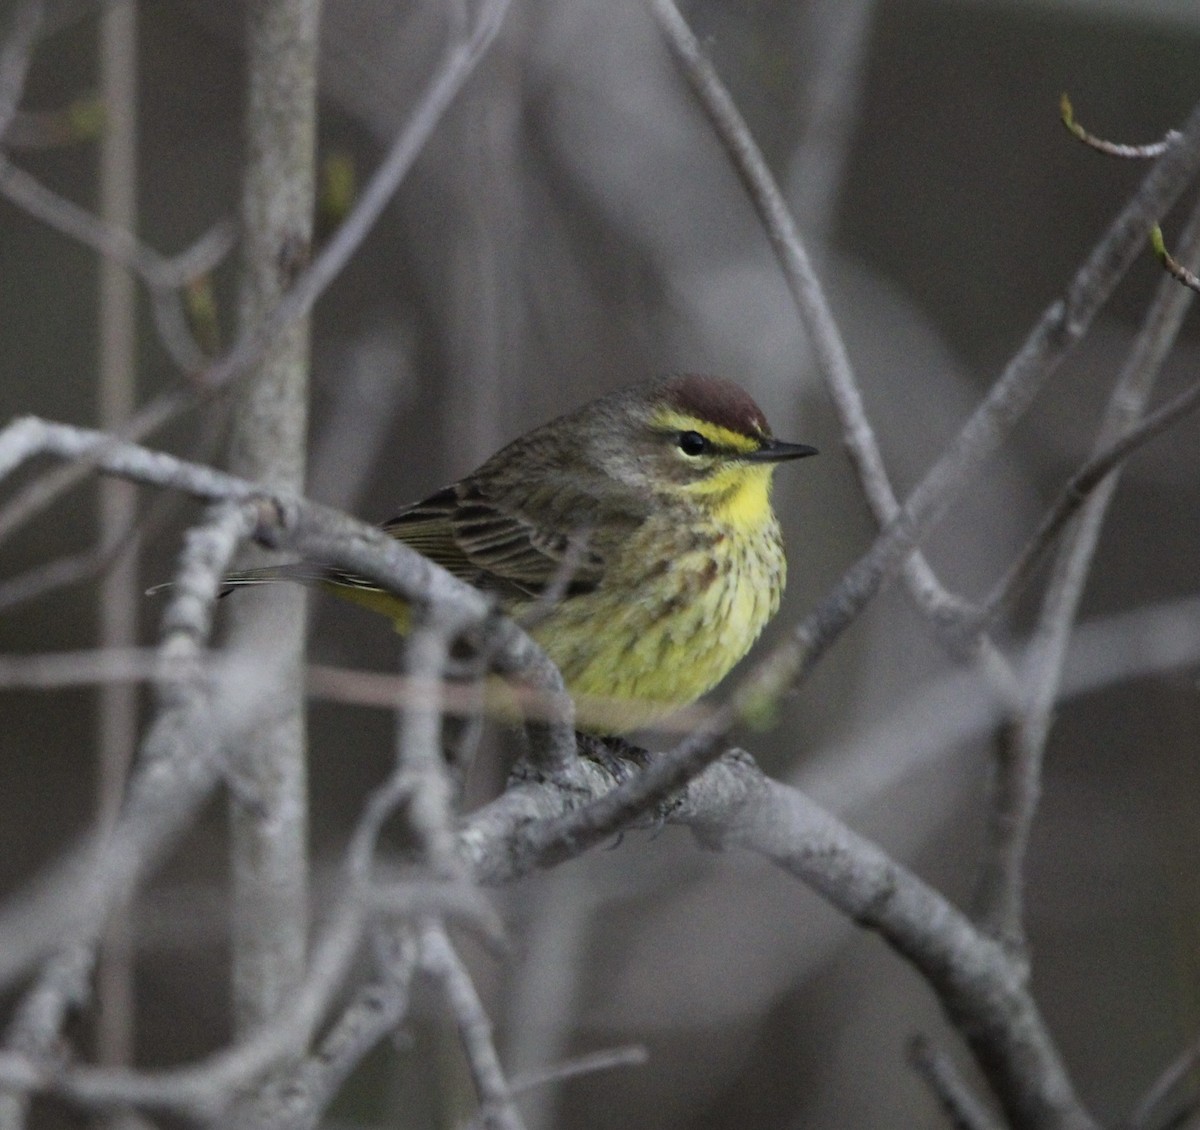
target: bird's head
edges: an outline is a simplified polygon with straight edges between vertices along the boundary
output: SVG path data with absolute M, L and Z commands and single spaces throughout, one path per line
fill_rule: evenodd
M 730 381 L 712 376 L 684 374 L 622 390 L 593 404 L 592 408 L 604 418 L 604 426 L 588 428 L 600 442 L 599 458 L 605 463 L 607 473 L 636 488 L 679 499 L 687 499 L 734 524 L 761 520 L 769 504 L 770 479 L 776 463 L 817 454 L 815 447 L 776 440 L 761 409 L 741 387 Z

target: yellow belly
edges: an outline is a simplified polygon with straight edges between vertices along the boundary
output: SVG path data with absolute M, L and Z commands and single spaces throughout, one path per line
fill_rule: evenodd
M 720 536 L 661 561 L 661 550 L 651 557 L 635 539 L 596 591 L 564 602 L 533 628 L 531 632 L 559 668 L 576 702 L 579 728 L 605 733 L 626 732 L 648 724 L 693 701 L 715 686 L 745 654 L 778 609 L 785 581 L 785 564 L 777 526 L 773 519 L 748 536 Z

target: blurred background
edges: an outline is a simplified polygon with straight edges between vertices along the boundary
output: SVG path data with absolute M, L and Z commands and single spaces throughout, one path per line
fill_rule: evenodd
M 499 40 L 441 125 L 379 225 L 315 309 L 310 495 L 375 521 L 457 477 L 523 430 L 608 389 L 674 369 L 723 373 L 752 391 L 781 437 L 816 444 L 823 454 L 776 476 L 791 573 L 787 600 L 768 642 L 811 607 L 868 544 L 873 532 L 785 286 L 745 195 L 639 3 L 515 0 Z M 1114 141 L 1150 142 L 1181 121 L 1199 96 L 1200 8 L 1191 0 L 746 0 L 683 5 L 785 189 L 832 299 L 899 494 L 914 484 L 1102 233 L 1146 169 L 1081 148 L 1060 125 L 1057 99 L 1067 90 L 1083 125 Z M 645 1043 L 650 1063 L 531 1092 L 521 1105 L 531 1127 L 940 1127 L 942 1115 L 904 1060 L 908 1037 L 928 1031 L 965 1062 L 929 991 L 899 958 L 757 858 L 701 852 L 688 834 L 640 835 L 496 895 L 511 930 L 511 956 L 475 962 L 509 1069 L 522 1072 L 610 1044 Z M 1200 1028 L 1199 708 L 1192 671 L 1128 682 L 1064 703 L 1056 721 L 1028 879 L 1035 988 L 1085 1101 L 1108 1122 L 1125 1115 L 1159 1070 Z M 739 736 L 770 773 L 800 783 L 965 907 L 971 900 L 988 777 L 989 741 L 931 743 L 903 762 L 880 736 L 951 665 L 900 592 L 886 592 L 848 633 L 770 731 Z M 231 0 L 140 0 L 138 230 L 151 247 L 173 254 L 238 207 L 243 6 Z M 1019 431 L 935 534 L 928 555 L 951 589 L 980 596 L 1089 446 L 1105 398 L 1160 271 L 1148 253 Z M 0 199 L 0 421 L 27 412 L 79 424 L 95 423 L 97 258 Z M 216 805 L 137 909 L 137 1062 L 155 1066 L 196 1056 L 227 1039 L 224 812 Z M 320 152 L 366 179 L 436 67 L 451 27 L 444 4 L 363 0 L 325 5 Z M 95 693 L 0 693 L 0 895 L 15 890 L 86 827 L 93 816 Z M 1107 525 L 1083 612 L 1092 617 L 1194 593 L 1200 550 L 1200 469 L 1192 420 L 1132 460 Z M 334 867 L 365 796 L 389 769 L 394 723 L 386 712 L 312 703 L 313 850 L 319 871 Z M 443 1125 L 462 1071 L 433 1009 L 398 1046 L 373 1057 L 337 1109 L 343 1125 Z M 0 611 L 3 653 L 90 647 L 96 640 L 97 581 L 91 579 Z M 96 88 L 96 5 L 82 4 L 37 49 L 22 108 L 56 110 Z M 96 537 L 94 487 L 78 490 L 0 547 L 3 579 L 88 547 Z M 317 597 L 310 656 L 321 663 L 392 670 L 398 645 L 385 622 Z M 96 206 L 96 144 L 13 148 L 12 160 L 78 204 Z M 152 525 L 137 565 L 144 585 L 166 580 L 192 505 L 177 504 Z M 149 442 L 189 457 L 220 460 L 220 407 L 194 412 Z M 180 381 L 142 310 L 138 402 Z M 1200 347 L 1194 316 L 1164 374 L 1163 395 L 1193 377 Z M 500 736 L 472 774 L 477 803 L 499 789 L 511 753 Z M 223 342 L 233 340 L 236 254 L 214 276 Z M 77 1126 L 79 1118 L 49 1102 L 37 1107 L 37 1126 Z M 160 605 L 145 601 L 140 633 L 152 641 Z M 1004 630 L 1015 641 L 1028 628 L 1031 601 Z M 0 0 L 0 28 L 16 5 Z

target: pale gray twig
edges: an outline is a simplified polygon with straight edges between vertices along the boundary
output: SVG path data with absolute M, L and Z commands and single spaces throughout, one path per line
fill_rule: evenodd
M 649 1051 L 642 1045 L 630 1045 L 622 1047 L 614 1047 L 576 1056 L 541 1070 L 518 1073 L 509 1083 L 513 1094 L 517 1094 L 584 1075 L 626 1067 L 642 1066 L 649 1062 Z
M 208 362 L 191 334 L 177 288 L 212 269 L 232 249 L 234 229 L 227 221 L 218 222 L 190 248 L 168 260 L 138 241 L 128 229 L 96 216 L 51 190 L 0 154 L 0 192 L 18 207 L 58 231 L 95 250 L 107 260 L 121 264 L 136 275 L 148 288 L 159 338 L 174 362 L 187 373 L 202 371 Z
M 18 575 L 0 580 L 0 612 L 57 590 L 86 580 L 103 572 L 111 562 L 129 546 L 133 538 L 142 532 L 142 525 L 135 518 L 110 541 L 101 541 L 80 552 L 62 556 L 33 567 Z
M 31 1063 L 39 1063 L 53 1057 L 59 1044 L 62 1027 L 69 1013 L 84 1006 L 89 1000 L 97 953 L 94 938 L 61 948 L 44 964 L 33 987 L 27 991 L 19 1003 L 4 1038 L 4 1051 L 18 1054 Z M 0 1089 L 0 1130 L 21 1130 L 26 1124 L 31 1094 L 24 1088 Z
M 917 1034 L 910 1041 L 908 1047 L 909 1062 L 930 1088 L 954 1130 L 1002 1130 L 1000 1123 L 986 1108 L 964 1080 L 949 1056 L 926 1036 Z
M 100 87 L 107 123 L 100 140 L 99 213 L 103 221 L 133 233 L 137 225 L 137 156 L 138 8 L 134 0 L 105 8 L 99 26 Z M 117 430 L 131 414 L 137 402 L 137 323 L 135 281 L 120 263 L 104 257 L 99 264 L 98 337 L 98 425 L 103 431 Z M 104 648 L 127 648 L 137 644 L 142 598 L 138 585 L 137 489 L 131 483 L 108 479 L 99 484 L 99 535 L 102 546 L 127 542 L 101 578 L 98 595 L 99 643 Z M 96 1046 L 100 1062 L 125 1065 L 132 1060 L 134 1041 L 133 943 L 129 923 L 129 907 L 123 907 L 111 918 L 103 937 L 96 970 Z M 100 830 L 113 826 L 117 820 L 137 742 L 140 689 L 133 683 L 107 683 L 100 688 L 97 721 L 98 752 L 97 810 Z M 115 1122 L 110 1130 L 132 1130 Z
M 423 860 L 437 878 L 448 880 L 461 878 L 463 870 L 454 839 L 454 788 L 442 750 L 443 715 L 441 692 L 442 677 L 449 657 L 449 641 L 469 625 L 440 618 L 435 612 L 420 619 L 405 645 L 406 674 L 417 692 L 399 713 L 397 732 L 397 761 L 410 794 L 406 817 L 421 847 Z
M 505 1077 L 493 1042 L 491 1022 L 476 991 L 470 976 L 441 925 L 429 920 L 420 931 L 421 967 L 438 981 L 456 1022 L 480 1106 L 480 1119 L 487 1130 L 523 1130 L 523 1123 L 514 1105 L 511 1087 Z
M 669 45 L 748 192 L 774 250 L 822 376 L 838 414 L 844 444 L 876 520 L 882 526 L 895 520 L 901 509 L 891 485 L 844 342 L 815 269 L 787 205 L 756 142 L 711 63 L 672 0 L 651 0 L 651 7 Z M 951 628 L 966 605 L 943 588 L 922 554 L 916 553 L 905 562 L 904 572 L 910 593 L 935 627 Z M 961 635 L 955 635 L 952 641 L 960 647 Z
M 344 893 L 318 940 L 307 973 L 280 1013 L 270 1022 L 198 1064 L 152 1072 L 78 1066 L 65 1069 L 53 1063 L 43 1065 L 28 1057 L 0 1055 L 0 1081 L 18 1084 L 32 1075 L 31 1087 L 56 1093 L 91 1108 L 139 1106 L 177 1113 L 202 1122 L 222 1119 L 236 1096 L 265 1073 L 303 1052 L 360 947 L 365 920 L 365 905 L 356 887 Z
M 1083 336 L 1100 307 L 1142 247 L 1147 229 L 1173 202 L 1200 165 L 1200 108 L 1199 104 L 1189 116 L 1178 142 L 1161 158 L 1073 278 L 1063 298 L 1051 304 L 995 384 L 945 451 L 909 496 L 896 519 L 890 522 L 869 550 L 843 576 L 831 594 L 798 625 L 788 640 L 757 666 L 746 683 L 762 701 L 774 702 L 785 689 L 804 679 L 821 656 L 902 563 L 999 446 L 1074 344 Z
M 806 72 L 795 110 L 803 130 L 789 156 L 784 186 L 799 228 L 814 249 L 814 258 L 820 265 L 824 250 L 833 241 L 837 207 L 861 111 L 876 0 L 845 0 L 835 7 L 817 4 L 796 10 L 798 39 L 806 43 Z
M 1180 394 L 1146 419 L 1141 418 L 1162 365 L 1177 336 L 1193 292 L 1164 277 L 1143 320 L 1142 328 L 1118 377 L 1097 435 L 1093 458 L 1074 477 L 987 604 L 993 611 L 1012 595 L 1030 567 L 1072 513 L 1079 512 L 1059 547 L 1049 587 L 1042 601 L 1030 662 L 1023 672 L 1025 699 L 1002 729 L 988 827 L 989 839 L 979 878 L 978 909 L 988 930 L 1019 954 L 1025 951 L 1023 900 L 1025 858 L 1040 795 L 1044 751 L 1059 694 L 1068 643 L 1108 507 L 1119 480 L 1121 463 L 1132 451 L 1200 404 L 1200 383 Z M 1189 260 L 1200 256 L 1200 207 L 1195 207 L 1181 239 L 1182 254 Z
M 1101 490 L 1109 494 L 1115 487 L 1119 470 L 1131 454 L 1160 436 L 1188 415 L 1200 408 L 1200 383 L 1182 390 L 1134 423 L 1118 438 L 1103 446 L 1073 474 L 1044 515 L 1025 545 L 979 607 L 977 615 L 980 623 L 990 623 L 997 619 L 1024 589 L 1060 533 Z
M 29 65 L 42 23 L 44 6 L 41 0 L 23 0 L 16 9 L 6 39 L 0 47 L 0 141 L 1 143 L 22 97 Z
M 319 297 L 347 263 L 399 187 L 439 121 L 496 36 L 511 0 L 482 0 L 471 28 L 452 44 L 404 129 L 399 133 L 351 211 L 308 268 L 301 273 L 284 298 L 256 331 L 234 346 L 228 355 L 203 374 L 204 385 L 217 388 L 244 371 L 283 328 L 308 314 Z
M 1123 1130 L 1154 1130 L 1155 1124 L 1152 1120 L 1165 1100 L 1200 1064 L 1200 1040 L 1195 1040 L 1171 1061 L 1141 1098 L 1123 1125 Z
M 98 834 L 23 897 L 0 912 L 0 983 L 5 983 L 51 948 L 56 954 L 30 992 L 9 1039 L 34 1065 L 51 1051 L 46 1041 L 56 1035 L 70 995 L 79 992 L 77 975 L 59 985 L 59 971 L 89 966 L 99 937 L 114 907 L 120 905 L 192 818 L 219 778 L 218 729 L 198 658 L 208 636 L 218 585 L 238 544 L 253 528 L 246 508 L 225 505 L 208 523 L 189 532 L 172 600 L 165 615 L 161 654 L 167 661 L 157 686 L 158 714 L 140 749 L 140 757 L 122 816 L 114 826 Z
M 406 765 L 399 761 L 390 779 L 370 797 L 345 853 L 338 897 L 316 941 L 306 974 L 276 1015 L 242 1039 L 199 1063 L 152 1072 L 44 1064 L 27 1055 L 0 1055 L 0 1082 L 53 1092 L 91 1109 L 136 1106 L 166 1111 L 218 1126 L 305 1126 L 323 1110 L 338 1083 L 368 1048 L 395 1026 L 407 1006 L 407 981 L 413 957 L 402 927 L 388 928 L 387 955 L 377 981 L 356 993 L 316 1052 L 302 1056 L 359 950 L 370 915 L 382 912 L 391 921 L 407 921 L 433 913 L 449 915 L 492 939 L 498 926 L 493 913 L 475 889 L 460 883 L 378 884 L 371 878 L 379 831 L 411 784 Z M 236 1097 L 287 1060 L 300 1058 L 256 1098 L 231 1110 Z M 244 673 L 229 669 L 218 676 L 222 681 L 245 680 Z
M 403 130 L 399 134 L 344 222 L 300 275 L 285 297 L 254 333 L 241 337 L 222 358 L 207 367 L 198 367 L 194 373 L 198 388 L 212 394 L 247 371 L 291 321 L 305 316 L 361 243 L 401 183 L 439 121 L 496 36 L 510 0 L 483 0 L 467 37 L 452 45 Z M 87 462 L 61 469 L 29 485 L 0 512 L 0 540 L 52 503 L 62 492 L 92 470 L 93 464 Z M 142 408 L 114 439 L 129 442 L 145 437 L 199 401 L 195 391 L 175 391 L 161 395 Z M 4 189 L 12 165 L 0 166 L 0 190 Z
M 894 796 L 898 783 L 987 738 L 1012 712 L 1012 705 L 971 672 L 956 669 L 919 686 L 868 727 L 811 752 L 812 767 L 796 774 L 793 782 L 839 814 L 847 814 Z M 1176 674 L 1200 663 L 1200 596 L 1143 606 L 1130 611 L 1093 618 L 1078 624 L 1072 635 L 1057 705 L 1134 680 Z M 1009 653 L 1009 661 L 1019 670 L 1033 659 L 1028 644 Z
M 229 220 L 218 221 L 189 247 L 174 256 L 165 257 L 141 242 L 128 228 L 95 215 L 49 189 L 23 170 L 0 158 L 0 189 L 12 202 L 51 227 L 132 272 L 152 291 L 161 292 L 175 290 L 215 268 L 229 253 L 236 239 L 236 230 Z
M 261 1095 L 248 1099 L 245 1109 L 231 1112 L 213 1126 L 222 1130 L 315 1130 L 343 1082 L 372 1048 L 398 1028 L 408 1010 L 412 977 L 417 967 L 417 947 L 408 930 L 392 932 L 387 939 L 386 952 L 378 977 L 355 992 L 316 1050 L 268 1085 Z

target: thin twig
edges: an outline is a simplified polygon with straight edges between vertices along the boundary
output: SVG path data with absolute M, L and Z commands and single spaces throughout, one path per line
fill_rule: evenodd
M 92 941 L 84 941 L 77 944 L 64 946 L 43 965 L 35 983 L 19 1002 L 4 1038 L 5 1052 L 16 1053 L 35 1064 L 54 1056 L 59 1045 L 62 1028 L 69 1014 L 84 1007 L 91 996 L 91 980 L 95 970 L 96 948 Z M 22 1130 L 26 1125 L 30 1101 L 29 1091 L 23 1088 L 0 1089 L 0 1130 Z
M 1139 1101 L 1124 1124 L 1124 1130 L 1154 1130 L 1153 1118 L 1165 1100 L 1200 1064 L 1200 1040 L 1196 1040 L 1167 1065 Z
M 100 139 L 99 212 L 102 220 L 134 233 L 137 226 L 137 3 L 127 0 L 102 12 L 99 31 L 100 81 L 107 126 Z M 100 263 L 98 318 L 98 425 L 103 431 L 119 428 L 134 410 L 137 400 L 137 322 L 134 280 L 119 262 L 104 257 Z M 100 544 L 127 543 L 102 578 L 98 594 L 99 644 L 105 648 L 127 648 L 136 645 L 142 600 L 138 587 L 137 491 L 133 484 L 107 479 L 98 484 Z M 129 907 L 122 907 L 111 919 L 103 937 L 96 970 L 96 1047 L 99 1061 L 119 1066 L 131 1062 L 134 1043 L 133 943 Z M 138 686 L 130 683 L 107 683 L 100 688 L 97 719 L 98 745 L 97 815 L 100 829 L 110 829 L 117 821 L 137 742 L 139 702 Z M 128 1130 L 117 1123 L 110 1130 Z
M 1139 145 L 1133 145 L 1113 142 L 1100 138 L 1084 129 L 1075 119 L 1073 107 L 1068 95 L 1064 92 L 1060 97 L 1060 117 L 1067 130 L 1077 139 L 1092 148 L 1107 155 L 1128 159 L 1147 159 L 1159 157 L 1173 144 L 1179 139 L 1179 133 L 1171 129 L 1160 141 Z
M 586 1075 L 619 1068 L 643 1066 L 650 1061 L 649 1051 L 642 1045 L 627 1045 L 580 1055 L 540 1070 L 519 1073 L 513 1077 L 510 1084 L 512 1093 L 516 1094 Z
M 842 816 L 894 797 L 899 783 L 995 736 L 996 728 L 1012 717 L 1013 703 L 995 695 L 989 684 L 982 684 L 974 672 L 954 669 L 915 688 L 867 728 L 807 753 L 813 767 L 797 773 L 791 781 Z M 1057 705 L 1131 681 L 1178 674 L 1200 663 L 1200 597 L 1189 597 L 1079 622 L 1072 634 Z M 1027 669 L 1032 660 L 1031 644 L 1011 651 L 1009 661 L 1018 669 Z
M 984 625 L 995 622 L 1027 586 L 1029 581 L 1062 530 L 1093 498 L 1098 488 L 1116 482 L 1111 479 L 1134 452 L 1157 438 L 1200 407 L 1200 383 L 1181 391 L 1143 418 L 1120 437 L 1088 459 L 1070 478 L 1025 545 L 978 609 L 979 622 Z
M 0 1056 L 0 1080 L 17 1082 L 32 1069 L 37 1077 L 33 1089 L 51 1091 L 93 1109 L 135 1105 L 175 1113 L 197 1121 L 220 1121 L 237 1095 L 267 1072 L 303 1052 L 342 983 L 359 949 L 366 919 L 363 902 L 353 889 L 344 892 L 315 946 L 305 978 L 272 1021 L 197 1064 L 151 1072 L 80 1066 L 65 1069 L 26 1058 Z
M 386 950 L 379 975 L 354 993 L 315 1051 L 247 1101 L 243 1110 L 226 1112 L 213 1122 L 214 1130 L 314 1130 L 343 1083 L 371 1049 L 399 1027 L 408 1010 L 412 977 L 417 967 L 417 948 L 408 931 L 396 931 L 386 940 Z
M 886 527 L 870 549 L 843 576 L 833 592 L 795 628 L 791 636 L 755 668 L 743 684 L 741 693 L 769 703 L 806 677 L 820 657 L 876 593 L 1000 445 L 1073 346 L 1082 338 L 1104 301 L 1136 257 L 1149 226 L 1173 202 L 1200 165 L 1200 107 L 1195 106 L 1177 143 L 1168 149 L 1077 272 L 1063 298 L 1051 304 L 977 409 L 910 495 L 897 518 Z
M 672 0 L 651 0 L 652 11 L 677 61 L 686 76 L 745 187 L 774 250 L 822 376 L 840 420 L 844 445 L 872 511 L 880 527 L 896 520 L 901 508 L 890 482 L 845 345 L 822 286 L 789 209 L 754 138 L 721 80 Z M 912 598 L 955 649 L 961 651 L 962 633 L 949 631 L 964 609 L 964 601 L 945 591 L 922 554 L 916 553 L 905 562 L 904 575 Z
M 48 188 L 25 171 L 0 158 L 0 190 L 14 204 L 61 233 L 90 248 L 106 259 L 119 264 L 134 274 L 152 291 L 173 290 L 212 270 L 228 255 L 236 240 L 236 230 L 229 220 L 218 221 L 190 246 L 174 256 L 165 257 L 143 243 L 124 225 L 97 216 Z
M 104 572 L 113 560 L 127 549 L 133 538 L 144 533 L 143 524 L 135 518 L 110 541 L 101 541 L 80 552 L 63 556 L 35 566 L 20 574 L 0 580 L 0 613 L 63 588 L 89 580 Z
M 908 1061 L 933 1092 L 954 1130 L 1001 1130 L 1000 1124 L 986 1108 L 961 1076 L 951 1058 L 925 1035 L 916 1035 L 908 1044 Z
M 249 370 L 280 333 L 296 319 L 306 316 L 364 239 L 404 179 L 439 121 L 496 36 L 510 0 L 484 0 L 467 37 L 453 44 L 409 118 L 343 224 L 299 277 L 282 302 L 254 333 L 241 337 L 224 357 L 196 374 L 196 385 L 210 396 Z M 0 541 L 52 503 L 59 495 L 94 469 L 94 461 L 60 469 L 30 484 L 0 511 Z M 134 443 L 206 399 L 197 390 L 168 392 L 150 402 L 112 439 Z M 7 173 L 0 166 L 0 189 Z
M 16 10 L 6 38 L 0 50 L 0 140 L 2 140 L 21 100 L 29 67 L 42 23 L 44 6 L 41 0 L 24 0 Z
M 52 653 L 37 653 L 25 655 L 0 655 L 0 689 L 9 690 L 21 689 L 52 690 L 70 687 L 102 685 L 112 683 L 148 681 L 156 677 L 162 668 L 162 661 L 158 648 L 104 648 Z
M 1167 354 L 1173 345 L 1191 302 L 1192 292 L 1163 279 L 1116 382 L 1098 432 L 1094 457 L 1076 474 L 985 607 L 995 612 L 1026 578 L 1040 553 L 1076 511 L 1078 516 L 1059 548 L 1050 584 L 1043 599 L 1029 667 L 1025 670 L 1026 700 L 1002 728 L 988 826 L 988 838 L 978 882 L 977 907 L 988 930 L 1021 956 L 1025 949 L 1023 895 L 1025 857 L 1040 796 L 1043 758 L 1062 677 L 1068 643 L 1110 500 L 1116 488 L 1122 463 L 1131 452 L 1200 405 L 1200 382 L 1138 422 Z M 1194 208 L 1183 236 L 1186 256 L 1200 256 L 1200 206 Z
M 448 618 L 443 622 L 434 617 L 424 617 L 415 627 L 405 646 L 406 674 L 418 692 L 400 713 L 397 726 L 397 758 L 411 791 L 407 812 L 409 822 L 422 850 L 423 860 L 431 869 L 436 878 L 451 880 L 463 877 L 463 867 L 458 855 L 454 831 L 454 788 L 442 750 L 443 711 L 440 691 L 443 673 L 449 657 L 449 642 L 465 625 L 457 625 Z
M 1152 229 L 1150 238 L 1152 249 L 1170 275 L 1186 287 L 1194 291 L 1200 291 L 1200 277 L 1169 253 L 1166 249 L 1161 229 L 1156 223 Z
M 478 644 L 498 673 L 515 680 L 542 704 L 541 719 L 530 724 L 531 750 L 537 762 L 550 770 L 574 758 L 574 711 L 558 671 L 533 640 L 514 623 L 498 614 L 487 597 L 380 530 L 320 505 L 269 491 L 227 474 L 91 430 L 25 417 L 0 430 L 0 481 L 35 455 L 51 455 L 68 460 L 90 460 L 107 472 L 147 484 L 165 487 L 208 501 L 258 502 L 257 537 L 310 560 L 354 572 L 419 606 L 451 606 L 477 626 Z
M 232 248 L 235 231 L 229 221 L 220 221 L 181 254 L 168 260 L 139 242 L 128 229 L 95 215 L 56 193 L 0 155 L 0 192 L 21 209 L 58 231 L 98 252 L 105 260 L 118 263 L 138 276 L 148 289 L 159 338 L 172 360 L 184 372 L 193 373 L 205 368 L 205 356 L 190 333 L 178 288 L 214 267 Z
M 512 1090 L 504 1075 L 493 1040 L 491 1023 L 468 972 L 441 926 L 429 922 L 420 932 L 421 966 L 439 981 L 456 1022 L 480 1106 L 480 1117 L 487 1130 L 523 1130 L 523 1123 L 513 1103 Z
M 62 1069 L 20 1056 L 0 1057 L 0 1080 L 39 1090 L 50 1090 L 86 1107 L 142 1106 L 225 1127 L 243 1117 L 256 1126 L 266 1116 L 268 1126 L 308 1125 L 329 1100 L 336 1085 L 363 1052 L 396 1024 L 407 1003 L 407 975 L 412 957 L 401 928 L 392 936 L 378 982 L 357 993 L 316 1052 L 279 1076 L 262 1103 L 231 1113 L 230 1104 L 253 1083 L 305 1049 L 340 988 L 359 948 L 371 913 L 383 912 L 392 921 L 447 914 L 494 942 L 497 926 L 495 914 L 473 887 L 443 883 L 379 886 L 372 878 L 379 833 L 386 819 L 407 796 L 412 781 L 405 763 L 398 762 L 391 776 L 369 799 L 344 855 L 339 895 L 313 948 L 304 979 L 277 1015 L 241 1040 L 198 1063 L 152 1072 L 76 1067 Z M 215 677 L 225 687 L 247 682 L 245 674 L 232 666 Z
M 189 822 L 217 782 L 219 773 L 219 719 L 214 716 L 198 658 L 208 636 L 218 585 L 239 542 L 250 532 L 252 524 L 245 508 L 226 506 L 206 525 L 189 532 L 172 601 L 165 616 L 161 653 L 169 662 L 157 686 L 158 714 L 141 747 L 139 761 L 122 817 L 112 829 L 94 837 L 0 916 L 0 984 L 5 984 L 48 950 L 60 954 L 29 992 L 44 998 L 35 1015 L 65 1014 L 65 1002 L 51 1003 L 65 991 L 53 988 L 48 979 L 63 955 L 85 955 L 89 959 L 113 908 L 121 904 Z M 9 1034 L 17 1047 L 27 1047 L 28 1030 L 21 1028 Z

